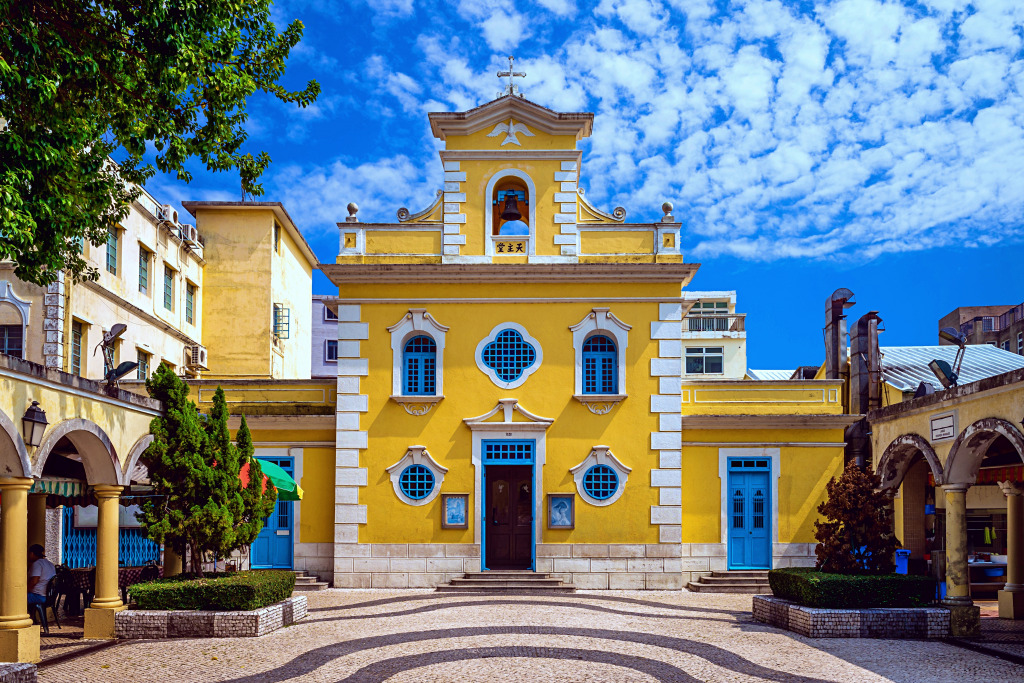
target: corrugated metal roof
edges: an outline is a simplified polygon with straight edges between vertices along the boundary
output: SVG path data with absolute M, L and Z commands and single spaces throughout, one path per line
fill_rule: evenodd
M 946 345 L 942 346 L 881 347 L 883 380 L 902 391 L 915 391 L 922 381 L 931 383 L 938 391 L 942 389 L 942 385 L 927 365 L 932 359 L 944 360 L 952 366 L 957 352 L 957 346 Z M 967 345 L 959 376 L 959 384 L 963 385 L 1019 369 L 1024 367 L 1024 357 L 987 344 Z
M 747 374 L 754 380 L 789 380 L 793 374 L 794 370 L 760 370 L 748 369 Z

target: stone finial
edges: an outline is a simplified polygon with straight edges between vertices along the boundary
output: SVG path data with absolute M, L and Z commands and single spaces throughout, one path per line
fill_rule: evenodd
M 346 218 L 346 222 L 358 222 L 358 219 L 356 215 L 359 209 L 356 203 L 351 202 L 347 205 L 347 209 L 350 215 Z
M 673 206 L 671 202 L 666 201 L 662 204 L 662 208 L 664 215 L 661 220 L 663 221 L 661 222 L 672 223 L 676 221 L 672 215 Z

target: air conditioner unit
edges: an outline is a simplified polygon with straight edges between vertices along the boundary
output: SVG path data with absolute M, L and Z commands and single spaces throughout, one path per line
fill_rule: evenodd
M 207 350 L 205 346 L 197 345 L 185 346 L 185 365 L 190 369 L 195 369 L 208 370 L 207 359 Z
M 158 219 L 162 221 L 166 221 L 174 225 L 178 225 L 178 219 L 176 210 L 174 210 L 170 204 L 160 206 L 158 210 Z
M 198 232 L 196 226 L 189 224 L 180 224 L 180 234 L 181 240 L 190 246 L 195 249 L 201 248 Z

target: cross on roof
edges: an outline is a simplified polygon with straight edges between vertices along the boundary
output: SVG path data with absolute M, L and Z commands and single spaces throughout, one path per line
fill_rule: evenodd
M 496 75 L 500 78 L 508 77 L 508 84 L 504 91 L 498 93 L 499 97 L 507 95 L 517 95 L 521 97 L 518 86 L 514 82 L 515 77 L 525 78 L 526 72 L 516 72 L 514 69 L 514 56 L 508 56 L 509 63 L 509 67 L 507 71 L 499 71 Z

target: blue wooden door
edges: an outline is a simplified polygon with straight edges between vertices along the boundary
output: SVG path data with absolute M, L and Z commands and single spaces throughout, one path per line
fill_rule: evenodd
M 769 484 L 770 478 L 770 459 L 730 459 L 728 477 L 728 568 L 733 569 L 771 569 L 771 508 Z
M 256 568 L 275 568 L 290 569 L 293 565 L 293 501 L 279 501 L 275 503 L 275 511 L 265 519 L 264 526 L 251 548 L 251 567 Z M 280 467 L 294 477 L 293 458 L 287 457 L 257 458 L 272 462 Z

